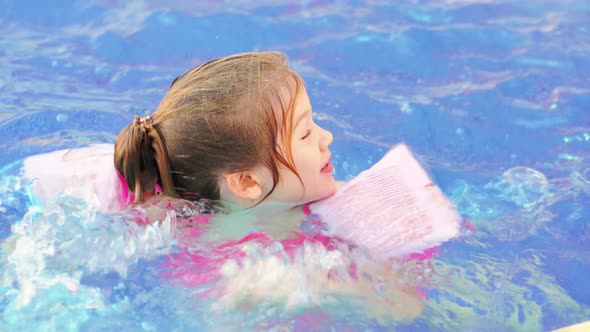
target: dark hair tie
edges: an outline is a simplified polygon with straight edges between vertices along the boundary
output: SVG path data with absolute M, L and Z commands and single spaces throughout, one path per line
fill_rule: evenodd
M 147 131 L 153 127 L 153 124 L 151 116 L 148 115 L 143 117 L 135 116 L 134 120 L 134 124 L 141 127 L 143 129 Z

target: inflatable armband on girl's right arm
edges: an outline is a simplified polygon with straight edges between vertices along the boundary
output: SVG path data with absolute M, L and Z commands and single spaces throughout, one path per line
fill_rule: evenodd
M 458 235 L 459 226 L 461 218 L 443 192 L 436 186 L 405 144 L 399 144 L 393 148 L 377 163 L 340 188 L 333 196 L 314 203 L 310 207 L 312 212 L 320 215 L 323 221 L 328 224 L 332 233 L 368 249 L 375 257 L 388 258 L 421 252 Z

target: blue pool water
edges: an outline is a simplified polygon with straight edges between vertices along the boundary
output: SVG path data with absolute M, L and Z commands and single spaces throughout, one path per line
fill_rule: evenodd
M 70 1 L 0 0 L 0 227 L 0 331 L 58 331 L 315 330 L 488 331 L 536 331 L 549 330 L 590 319 L 590 94 L 590 4 L 586 1 L 400 1 L 394 5 L 387 1 L 281 1 L 202 1 Z M 148 228 L 133 227 L 116 217 L 99 214 L 86 202 L 63 196 L 59 205 L 43 208 L 29 204 L 26 182 L 19 175 L 19 163 L 25 156 L 100 142 L 113 142 L 119 130 L 137 114 L 146 115 L 154 110 L 172 79 L 192 66 L 215 57 L 253 50 L 283 50 L 293 66 L 305 79 L 318 123 L 334 133 L 333 149 L 336 178 L 349 179 L 374 163 L 396 142 L 405 141 L 427 162 L 439 185 L 477 230 L 443 246 L 432 262 L 432 272 L 425 281 L 421 273 L 409 274 L 408 281 L 425 290 L 424 308 L 418 317 L 404 321 L 372 318 L 350 301 L 337 301 L 326 307 L 300 305 L 290 309 L 266 303 L 244 309 L 224 308 L 216 299 L 199 297 L 204 289 L 179 285 L 162 276 L 164 263 L 180 251 L 172 220 Z M 279 269 L 289 275 L 305 274 L 311 263 L 327 258 L 324 252 L 315 252 L 310 259 L 264 271 L 272 276 Z M 271 249 L 254 248 L 264 257 Z

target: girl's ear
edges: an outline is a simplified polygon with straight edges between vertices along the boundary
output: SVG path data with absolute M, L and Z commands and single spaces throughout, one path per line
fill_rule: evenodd
M 257 201 L 261 198 L 263 193 L 262 184 L 262 180 L 255 172 L 247 171 L 243 171 L 241 172 L 236 172 L 228 174 L 225 176 L 228 188 L 235 196 L 241 199 L 251 201 Z

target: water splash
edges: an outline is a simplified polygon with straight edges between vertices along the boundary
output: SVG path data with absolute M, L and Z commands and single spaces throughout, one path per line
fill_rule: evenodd
M 485 186 L 485 189 L 497 191 L 499 198 L 509 201 L 522 208 L 531 208 L 541 202 L 548 193 L 549 183 L 544 174 L 534 169 L 525 167 L 514 167 L 503 173 L 498 181 L 492 182 Z
M 3 246 L 5 263 L 1 267 L 1 286 L 7 295 L 7 301 L 3 313 L 4 321 L 13 329 L 19 330 L 25 317 L 34 317 L 39 325 L 49 329 L 53 327 L 59 330 L 75 330 L 87 319 L 93 310 L 105 311 L 107 306 L 103 295 L 95 288 L 81 284 L 81 277 L 86 274 L 115 272 L 125 277 L 129 268 L 141 260 L 151 260 L 174 250 L 175 246 L 174 236 L 176 225 L 176 216 L 172 210 L 165 219 L 147 226 L 140 226 L 124 215 L 105 215 L 97 212 L 97 199 L 81 199 L 61 194 L 56 201 L 44 207 L 36 206 L 30 207 L 21 220 L 12 226 L 12 233 Z

